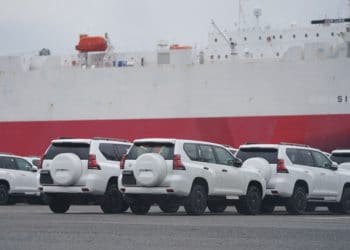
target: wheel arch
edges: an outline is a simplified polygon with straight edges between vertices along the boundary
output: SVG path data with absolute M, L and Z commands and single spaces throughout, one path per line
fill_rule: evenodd
M 105 192 L 107 192 L 107 190 L 110 184 L 114 182 L 117 184 L 117 188 L 119 189 L 118 184 L 118 177 L 117 176 L 113 176 L 111 177 L 110 177 L 107 183 L 105 188 Z
M 262 197 L 264 193 L 265 193 L 263 189 L 263 186 L 259 181 L 255 180 L 251 180 L 248 185 L 246 191 L 246 195 L 248 191 L 248 188 L 251 186 L 255 186 L 260 190 Z
M 5 184 L 7 187 L 9 191 L 10 189 L 10 184 L 7 180 L 3 179 L 0 179 L 0 184 Z
M 191 190 L 192 188 L 195 184 L 198 184 L 204 186 L 205 189 L 207 194 L 209 194 L 209 186 L 207 180 L 201 177 L 198 177 L 194 178 L 194 179 L 192 183 Z
M 344 191 L 345 188 L 350 188 L 350 182 L 348 182 L 344 184 L 342 192 L 343 191 Z
M 295 182 L 294 186 L 294 190 L 293 188 L 294 191 L 296 187 L 304 187 L 306 191 L 307 194 L 309 194 L 309 187 L 308 183 L 304 180 L 299 179 Z

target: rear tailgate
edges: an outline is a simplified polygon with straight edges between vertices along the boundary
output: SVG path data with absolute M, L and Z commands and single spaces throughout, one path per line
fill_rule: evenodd
M 57 155 L 65 153 L 72 153 L 76 155 L 80 158 L 82 166 L 82 174 L 79 180 L 74 184 L 77 186 L 85 185 L 86 182 L 84 178 L 87 174 L 88 170 L 88 160 L 90 148 L 90 143 L 85 142 L 64 141 L 66 142 L 53 142 L 49 148 L 44 156 L 43 161 L 43 168 L 41 172 L 41 180 L 43 176 L 45 180 L 45 184 L 55 184 L 50 182 L 50 175 L 49 171 L 51 170 L 51 165 L 53 160 Z
M 170 142 L 158 141 L 142 141 L 140 142 L 135 142 L 130 149 L 126 157 L 125 168 L 123 172 L 123 185 L 128 185 L 139 186 L 136 181 L 133 175 L 133 167 L 135 163 L 137 158 L 144 154 L 149 153 L 157 153 L 161 155 L 165 159 L 166 165 L 166 171 L 167 175 L 172 174 L 174 151 L 174 143 Z M 162 183 L 161 186 L 166 186 L 166 183 Z

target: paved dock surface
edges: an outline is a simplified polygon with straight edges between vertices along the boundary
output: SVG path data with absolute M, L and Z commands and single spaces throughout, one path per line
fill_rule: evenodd
M 119 249 L 123 250 L 136 249 L 142 250 L 193 249 L 199 250 L 244 249 L 279 249 L 332 249 L 350 249 L 350 216 L 329 214 L 325 209 L 302 216 L 288 216 L 282 208 L 272 215 L 244 216 L 237 214 L 233 207 L 229 207 L 224 214 L 210 214 L 209 212 L 202 216 L 187 216 L 183 209 L 172 215 L 161 213 L 157 207 L 153 207 L 148 215 L 140 216 L 133 215 L 129 210 L 124 214 L 117 214 L 109 215 L 103 214 L 98 206 L 72 206 L 66 214 L 53 214 L 47 206 L 40 206 L 19 204 L 14 206 L 0 206 L 0 250 L 8 250 L 45 250 L 55 249 L 60 250 L 81 249 L 85 250 L 100 249 Z

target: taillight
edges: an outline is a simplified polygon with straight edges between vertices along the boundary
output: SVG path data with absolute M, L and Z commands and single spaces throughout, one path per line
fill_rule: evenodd
M 176 170 L 186 170 L 185 166 L 184 165 L 181 160 L 181 156 L 177 154 L 176 153 L 173 157 L 173 169 Z
M 88 160 L 88 169 L 96 169 L 100 170 L 101 169 L 99 165 L 97 164 L 96 155 L 92 154 L 90 154 Z
M 277 168 L 276 167 L 277 173 L 289 173 L 288 169 L 286 168 L 285 163 L 283 159 L 278 159 Z
M 125 162 L 127 155 L 126 154 L 124 155 L 123 156 L 120 162 L 120 169 L 124 169 L 125 167 Z

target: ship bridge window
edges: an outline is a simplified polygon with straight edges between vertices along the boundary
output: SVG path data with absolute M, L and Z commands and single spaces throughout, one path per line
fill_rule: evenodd
M 272 37 L 274 40 L 276 38 L 274 34 Z
M 244 41 L 247 41 L 247 37 L 244 37 Z
M 296 37 L 296 35 L 294 33 L 293 36 L 294 40 Z
M 228 59 L 228 55 L 226 53 L 225 58 L 226 59 Z
M 308 36 L 308 34 L 305 34 L 305 38 L 309 37 Z
M 259 40 L 262 40 L 262 38 L 263 37 L 259 36 Z
M 220 59 L 222 57 L 219 55 L 217 55 L 217 58 Z
M 332 31 L 331 36 L 334 36 L 334 32 L 333 33 Z
M 218 42 L 218 39 L 216 38 L 215 37 L 214 42 Z
M 276 55 L 278 58 L 280 54 L 279 53 L 278 51 L 276 54 Z
M 281 39 L 284 37 L 281 35 L 278 37 Z
M 316 37 L 319 37 L 319 33 L 316 33 Z
M 214 59 L 214 55 L 210 55 L 210 59 Z

